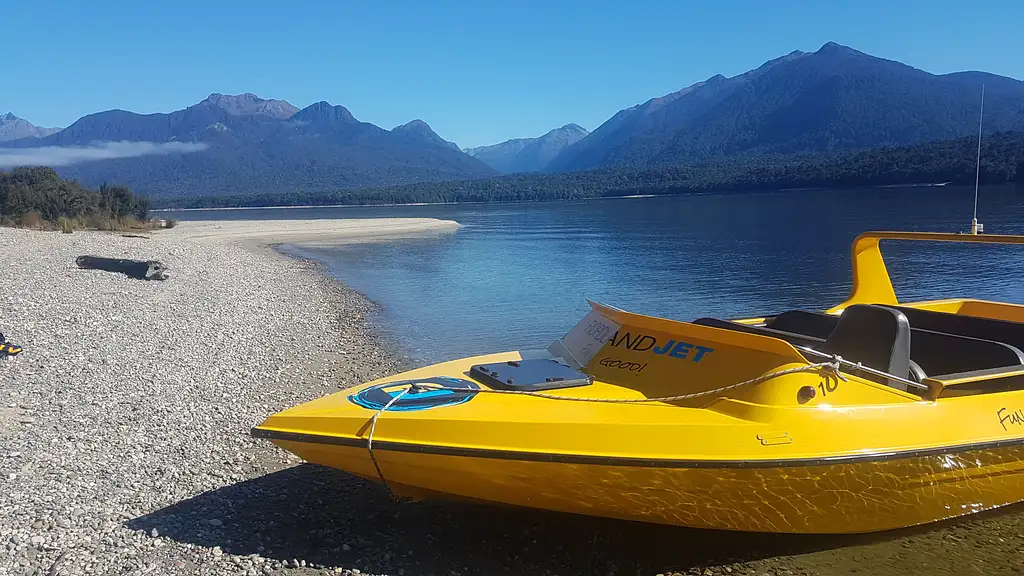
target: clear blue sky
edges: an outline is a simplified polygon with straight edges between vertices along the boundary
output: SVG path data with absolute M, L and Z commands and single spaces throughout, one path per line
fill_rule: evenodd
M 66 126 L 84 114 L 117 107 L 141 113 L 173 111 L 197 102 L 211 93 L 253 92 L 265 98 L 282 98 L 300 107 L 322 100 L 347 106 L 358 119 L 389 128 L 417 117 L 426 121 L 443 137 L 466 147 L 538 134 L 572 121 L 592 130 L 618 110 L 673 91 L 718 73 L 731 77 L 795 49 L 813 51 L 829 40 L 938 74 L 973 68 L 1024 79 L 1024 0 L 970 2 L 947 0 L 776 1 L 753 0 L 729 2 L 562 0 L 281 1 L 177 0 L 166 2 L 9 0 L 2 10 L 0 113 L 11 111 L 39 125 Z

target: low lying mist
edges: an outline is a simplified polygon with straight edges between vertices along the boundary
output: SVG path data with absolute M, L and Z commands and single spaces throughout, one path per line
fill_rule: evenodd
M 198 152 L 207 149 L 208 145 L 203 143 L 169 142 L 165 143 L 121 141 L 117 142 L 99 142 L 84 146 L 52 146 L 32 148 L 0 148 L 0 169 L 24 166 L 67 166 L 84 162 L 136 157 L 151 155 Z

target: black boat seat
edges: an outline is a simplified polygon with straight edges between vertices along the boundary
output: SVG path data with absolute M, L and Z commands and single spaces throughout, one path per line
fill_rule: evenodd
M 1018 349 L 1024 349 L 1024 323 L 995 319 L 960 315 L 949 313 L 898 306 L 893 306 L 907 317 L 913 327 L 951 334 L 1005 343 Z
M 927 375 L 939 375 L 1014 366 L 1024 365 L 1024 353 L 1018 348 L 1009 344 L 992 340 L 949 333 L 921 327 L 908 317 L 911 325 L 911 359 L 918 364 Z M 838 316 L 815 312 L 798 310 L 783 312 L 766 323 L 771 329 L 782 330 L 819 337 L 828 335 L 839 320 Z M 925 315 L 950 316 L 943 313 L 929 312 Z M 883 306 L 903 312 L 906 308 Z M 928 326 L 933 326 L 938 323 L 933 320 Z
M 766 327 L 773 329 L 804 335 L 812 336 L 823 340 L 827 339 L 839 321 L 839 316 L 801 310 L 791 310 L 779 314 L 772 318 L 766 323 Z
M 902 312 L 906 316 L 913 329 L 922 329 L 954 335 L 1004 343 L 1018 349 L 1024 349 L 1024 323 L 995 319 L 960 315 L 949 313 L 898 306 L 884 305 Z M 767 327 L 784 331 L 826 338 L 838 320 L 838 316 L 801 310 L 785 311 L 766 322 Z
M 838 321 L 822 347 L 822 351 L 840 356 L 846 360 L 904 378 L 910 373 L 911 331 L 907 317 L 895 309 L 874 305 L 857 304 L 847 307 L 839 317 Z M 907 391 L 907 384 L 891 379 L 885 379 L 884 383 L 894 388 Z M 864 372 L 861 377 L 878 381 L 878 377 Z
M 909 359 L 910 336 L 905 317 L 900 325 L 898 312 L 878 307 L 882 309 L 864 311 L 859 308 L 841 317 L 829 317 L 825 320 L 833 326 L 826 338 L 786 331 L 764 326 L 751 325 L 705 317 L 692 321 L 697 324 L 772 337 L 784 340 L 794 345 L 807 347 L 829 354 L 836 354 L 849 361 L 862 363 L 868 367 L 919 382 L 926 377 L 926 372 Z M 905 391 L 907 385 L 886 379 L 884 383 Z M 877 381 L 881 378 L 861 372 L 859 376 Z M 806 320 L 816 313 L 801 313 L 791 317 L 803 316 Z M 838 331 L 839 323 L 843 323 L 842 330 Z M 817 322 L 821 326 L 825 326 L 827 322 Z
M 695 320 L 691 323 L 695 324 L 772 337 L 784 340 L 792 344 L 797 345 L 815 348 L 819 348 L 825 341 L 824 339 L 760 326 L 744 324 L 710 317 L 703 317 Z
M 911 331 L 911 357 L 930 375 L 942 375 L 1024 365 L 1024 352 L 1013 346 L 1000 342 L 944 333 L 914 327 Z

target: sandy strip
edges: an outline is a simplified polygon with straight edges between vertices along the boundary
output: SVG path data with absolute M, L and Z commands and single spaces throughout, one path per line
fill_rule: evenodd
M 171 238 L 186 238 L 197 241 L 272 244 L 277 243 L 328 244 L 379 241 L 400 238 L 449 233 L 459 230 L 460 224 L 454 221 L 429 218 L 369 218 L 365 219 L 255 220 L 187 221 L 178 223 L 173 229 L 160 231 L 159 235 Z

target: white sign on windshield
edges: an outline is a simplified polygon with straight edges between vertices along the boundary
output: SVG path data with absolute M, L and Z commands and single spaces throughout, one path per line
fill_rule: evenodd
M 621 326 L 608 319 L 595 309 L 574 326 L 564 337 L 558 340 L 548 348 L 554 357 L 560 357 L 573 368 L 582 369 Z

